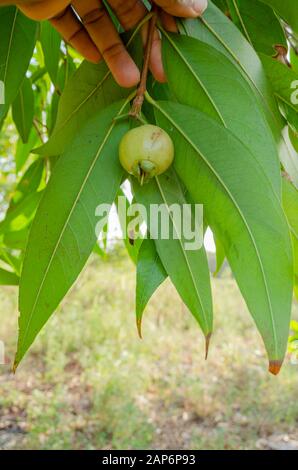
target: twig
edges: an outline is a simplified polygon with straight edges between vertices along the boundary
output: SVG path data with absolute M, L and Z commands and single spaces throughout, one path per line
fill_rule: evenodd
M 44 143 L 44 136 L 40 129 L 39 130 L 38 121 L 35 119 L 37 118 L 34 118 L 33 123 L 35 129 L 42 143 Z
M 157 16 L 158 8 L 155 4 L 153 7 L 153 15 L 150 20 L 149 25 L 146 46 L 144 56 L 144 63 L 142 71 L 140 83 L 129 115 L 135 118 L 139 118 L 141 114 L 141 111 L 144 100 L 144 96 L 147 88 L 147 80 L 149 68 L 150 58 L 152 47 L 155 29 L 157 21 Z

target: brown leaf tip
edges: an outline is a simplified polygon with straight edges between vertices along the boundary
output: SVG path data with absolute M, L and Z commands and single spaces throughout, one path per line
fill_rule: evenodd
M 211 336 L 211 334 L 210 332 L 207 336 L 206 334 L 205 341 L 205 360 L 209 359 L 208 358 L 209 349 Z
M 137 319 L 136 324 L 137 322 L 137 328 L 138 334 L 140 339 L 143 339 L 142 334 L 142 321 L 141 319 Z
M 16 371 L 18 367 L 18 363 L 15 361 L 12 368 L 12 373 L 15 374 L 16 374 Z
M 282 366 L 283 361 L 275 360 L 273 360 L 269 362 L 269 372 L 274 375 L 278 375 Z

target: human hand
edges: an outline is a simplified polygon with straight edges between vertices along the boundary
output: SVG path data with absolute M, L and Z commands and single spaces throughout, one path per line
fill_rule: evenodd
M 25 0 L 19 2 L 18 6 L 26 15 L 36 20 L 48 19 L 64 38 L 69 43 L 89 61 L 98 63 L 103 57 L 118 84 L 124 87 L 132 87 L 140 81 L 140 72 L 123 44 L 117 31 L 102 1 L 103 0 L 53 0 L 49 1 L 43 0 Z M 165 28 L 171 31 L 176 31 L 176 26 L 174 16 L 183 17 L 196 17 L 201 15 L 207 6 L 207 0 L 155 0 L 156 4 L 161 7 L 160 18 Z M 126 31 L 135 27 L 148 12 L 141 0 L 108 0 L 109 5 L 115 13 L 120 23 Z M 162 82 L 166 80 L 162 64 L 160 35 L 156 29 L 154 37 L 150 61 L 150 69 L 157 80 Z

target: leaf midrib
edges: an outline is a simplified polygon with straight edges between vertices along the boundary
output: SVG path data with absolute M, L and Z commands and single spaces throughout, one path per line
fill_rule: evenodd
M 241 25 L 245 33 L 246 38 L 252 46 L 252 42 L 246 27 L 237 3 L 236 0 L 232 0 L 232 2 L 236 11 L 236 13 L 240 22 Z
M 182 136 L 193 148 L 196 152 L 200 154 L 205 163 L 216 177 L 231 200 L 239 214 L 246 228 L 253 245 L 259 264 L 266 293 L 266 298 L 268 303 L 273 334 L 274 340 L 275 350 L 275 354 L 277 358 L 277 337 L 274 318 L 273 314 L 271 301 L 267 284 L 265 274 L 261 260 L 260 254 L 251 231 L 239 206 L 232 195 L 227 187 L 218 174 L 201 151 L 197 148 L 196 144 L 189 138 L 175 121 L 169 116 L 167 112 L 160 107 L 156 101 L 154 106 L 173 124 Z
M 199 78 L 198 76 L 190 64 L 183 55 L 172 39 L 167 33 L 164 29 L 163 33 L 166 37 L 173 48 L 177 53 L 180 57 L 184 63 L 191 72 L 194 78 L 199 85 L 202 89 L 209 100 L 212 106 L 218 115 L 223 124 L 227 129 L 227 125 L 220 111 L 205 86 Z
M 108 71 L 102 79 L 96 86 L 87 96 L 68 116 L 59 126 L 57 122 L 57 131 L 56 129 L 52 136 L 53 137 L 65 127 L 69 122 L 79 111 L 85 104 L 87 102 L 88 102 L 97 91 L 98 89 L 102 87 L 104 83 L 109 77 L 111 75 L 109 71 Z
M 198 298 L 202 311 L 204 319 L 205 325 L 207 326 L 208 334 L 211 330 L 211 328 L 209 324 L 208 318 L 205 312 L 205 309 L 203 305 L 201 297 L 196 284 L 195 281 L 194 277 L 188 258 L 182 245 L 181 239 L 178 234 L 178 231 L 171 213 L 169 210 L 168 204 L 161 185 L 158 176 L 155 177 L 161 196 L 166 206 L 167 211 L 172 221 L 173 225 L 174 228 L 178 236 L 178 242 L 186 262 L 189 271 L 191 276 L 192 282 Z

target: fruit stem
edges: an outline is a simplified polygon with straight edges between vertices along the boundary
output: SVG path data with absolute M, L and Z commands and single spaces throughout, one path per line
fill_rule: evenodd
M 121 121 L 126 120 L 132 117 L 130 113 L 126 113 L 126 114 L 119 115 L 115 117 L 114 116 L 113 122 L 117 122 Z M 134 119 L 137 119 L 140 123 L 144 125 L 148 124 L 146 120 L 140 115 L 139 116 L 135 116 Z
M 152 12 L 150 12 L 140 21 L 135 29 L 132 34 L 129 40 L 126 45 L 126 47 L 130 46 L 136 36 L 139 32 L 142 27 L 153 17 L 154 13 Z
M 144 63 L 142 71 L 140 83 L 130 112 L 130 116 L 134 117 L 139 119 L 140 116 L 145 94 L 147 89 L 147 80 L 151 53 L 154 35 L 156 25 L 157 21 L 157 17 L 158 7 L 154 4 L 152 11 L 152 16 L 149 23 L 146 46 L 144 56 Z

